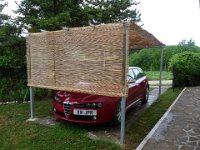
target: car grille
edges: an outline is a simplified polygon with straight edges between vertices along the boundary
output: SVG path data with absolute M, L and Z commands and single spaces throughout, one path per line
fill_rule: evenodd
M 86 104 L 75 104 L 74 107 L 77 108 L 86 108 Z
M 64 113 L 66 117 L 70 117 L 69 116 L 71 113 L 72 108 L 72 104 L 71 104 L 68 102 L 64 102 L 63 106 L 64 108 Z

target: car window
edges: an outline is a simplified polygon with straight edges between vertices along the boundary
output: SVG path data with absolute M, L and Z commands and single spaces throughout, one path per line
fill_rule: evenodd
M 141 68 L 138 68 L 139 73 L 138 77 L 140 78 L 144 76 L 145 76 L 145 74 Z
M 141 75 L 141 77 L 147 76 L 146 75 L 141 68 L 138 68 Z
M 135 78 L 135 76 L 132 70 L 133 69 L 129 69 L 128 75 L 132 77 L 134 80 Z
M 139 77 L 139 73 L 140 73 L 138 69 L 134 68 L 133 71 L 135 75 L 135 78 L 133 79 L 138 79 Z
M 134 83 L 134 78 L 132 76 L 128 75 L 128 84 Z
M 137 68 L 141 74 L 142 72 L 143 74 L 143 72 L 141 68 Z

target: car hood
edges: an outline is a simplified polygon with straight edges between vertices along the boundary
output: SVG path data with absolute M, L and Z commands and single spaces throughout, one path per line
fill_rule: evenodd
M 78 103 L 83 102 L 97 101 L 101 101 L 108 98 L 109 97 L 96 95 L 87 94 L 79 93 L 75 93 L 63 91 L 59 91 L 56 93 L 56 97 L 58 97 L 62 102 L 66 101 L 75 102 L 80 102 Z

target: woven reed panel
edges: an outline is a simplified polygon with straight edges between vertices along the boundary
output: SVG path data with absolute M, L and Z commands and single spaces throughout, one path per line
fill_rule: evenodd
M 27 56 L 28 80 L 28 84 L 31 85 L 51 86 L 54 85 L 55 81 L 54 74 L 54 56 L 53 58 L 54 48 L 53 33 L 38 33 L 34 34 L 30 34 L 28 38 L 27 39 Z
M 154 48 L 161 47 L 166 46 L 158 40 L 158 39 L 148 32 L 137 25 L 133 23 L 131 23 L 129 29 L 129 48 L 134 49 L 150 48 Z
M 64 90 L 73 92 L 94 94 L 99 95 L 114 96 L 116 97 L 127 96 L 127 84 L 126 80 L 127 72 L 127 54 L 125 44 L 125 30 L 123 24 L 109 24 L 105 25 L 94 26 L 96 28 L 90 27 L 74 28 L 51 32 L 45 33 L 31 34 L 27 41 L 29 46 L 27 54 L 27 60 L 29 61 L 30 71 L 30 75 L 28 83 L 29 86 L 41 87 L 60 90 Z

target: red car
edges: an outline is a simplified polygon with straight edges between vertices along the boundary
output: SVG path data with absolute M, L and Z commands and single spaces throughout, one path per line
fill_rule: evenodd
M 95 95 L 86 94 L 74 93 L 63 91 L 58 91 L 55 95 L 53 103 L 54 109 L 54 114 L 56 117 L 67 121 L 85 123 L 98 123 L 109 122 L 113 121 L 116 123 L 120 123 L 121 115 L 120 116 L 121 109 L 120 102 L 121 98 Z M 128 79 L 128 83 L 129 87 L 128 96 L 126 100 L 126 110 L 130 109 L 136 102 L 141 101 L 143 102 L 141 103 L 146 103 L 148 99 L 149 95 L 149 87 L 146 75 L 143 72 L 141 68 L 137 67 L 129 67 Z

